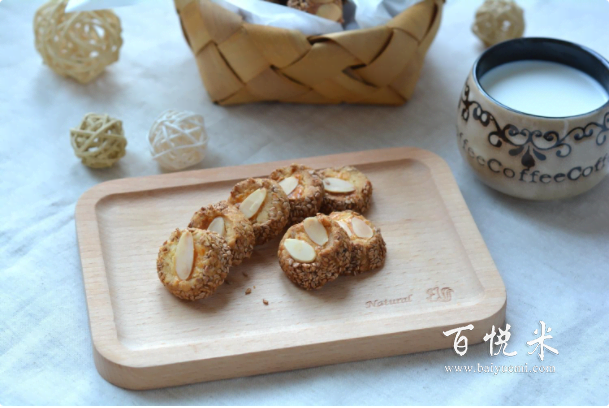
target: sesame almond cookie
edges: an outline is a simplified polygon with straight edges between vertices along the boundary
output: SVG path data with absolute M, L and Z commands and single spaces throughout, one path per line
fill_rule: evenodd
M 371 222 L 361 215 L 353 211 L 348 210 L 341 212 L 332 212 L 329 217 L 336 221 L 347 234 L 350 240 L 351 246 L 351 261 L 349 266 L 343 273 L 343 275 L 354 275 L 378 268 L 383 266 L 386 258 L 386 245 L 379 228 L 375 227 Z
M 280 234 L 288 222 L 290 213 L 290 206 L 288 198 L 281 186 L 274 180 L 263 178 L 250 178 L 236 184 L 230 194 L 228 203 L 237 207 L 252 224 L 255 237 L 255 245 L 262 245 Z
M 277 169 L 270 174 L 269 178 L 278 182 L 288 197 L 290 205 L 290 217 L 289 224 L 292 225 L 303 221 L 305 218 L 316 215 L 319 211 L 322 203 L 324 190 L 323 183 L 319 177 L 311 171 L 309 167 L 297 164 L 292 164 L 289 166 Z
M 343 0 L 287 0 L 287 6 L 311 14 L 337 22 L 342 23 L 344 22 L 343 17 Z
M 205 298 L 214 293 L 224 281 L 228 273 L 231 256 L 231 251 L 225 239 L 219 235 L 206 230 L 190 228 L 182 230 L 176 229 L 160 248 L 157 260 L 157 271 L 160 280 L 169 291 L 178 298 L 191 301 Z
M 279 246 L 278 255 L 280 266 L 290 280 L 300 287 L 306 290 L 318 289 L 327 283 L 336 279 L 349 266 L 351 256 L 349 239 L 346 233 L 336 222 L 326 215 L 320 214 L 313 217 L 306 218 L 303 222 L 290 227 L 284 236 Z
M 212 231 L 217 233 L 224 238 L 231 250 L 231 266 L 237 265 L 241 264 L 243 260 L 250 257 L 253 252 L 255 241 L 255 237 L 252 224 L 247 220 L 241 211 L 234 206 L 229 204 L 225 200 L 221 202 L 204 207 L 197 211 L 193 216 L 188 227 Z
M 339 168 L 330 168 L 318 170 L 315 173 L 323 180 L 324 188 L 324 195 L 321 210 L 322 213 L 329 214 L 334 211 L 352 210 L 362 213 L 366 211 L 370 205 L 373 189 L 371 183 L 365 175 L 354 167 L 350 166 L 346 166 Z

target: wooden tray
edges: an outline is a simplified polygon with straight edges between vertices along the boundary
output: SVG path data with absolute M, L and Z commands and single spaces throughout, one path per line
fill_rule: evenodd
M 76 223 L 96 366 L 101 375 L 111 383 L 130 389 L 154 388 L 453 347 L 454 336 L 446 337 L 441 331 L 473 323 L 474 330 L 465 332 L 470 345 L 480 341 L 493 324 L 500 327 L 504 323 L 506 298 L 504 285 L 446 163 L 433 153 L 413 148 L 396 148 L 296 160 L 315 168 L 353 164 L 368 175 L 374 186 L 373 204 L 366 216 L 381 228 L 389 250 L 386 265 L 380 270 L 355 277 L 341 277 L 319 291 L 306 292 L 293 285 L 280 270 L 276 255 L 279 238 L 256 249 L 252 258 L 229 272 L 230 285 L 222 285 L 213 297 L 192 303 L 177 300 L 161 285 L 155 266 L 158 248 L 175 227 L 186 227 L 193 212 L 202 206 L 226 198 L 235 182 L 251 176 L 264 176 L 294 160 L 118 180 L 100 184 L 83 194 L 76 207 Z M 252 288 L 251 295 L 245 295 L 246 288 Z

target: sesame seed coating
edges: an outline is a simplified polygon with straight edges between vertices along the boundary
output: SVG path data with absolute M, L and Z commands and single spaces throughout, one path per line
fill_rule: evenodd
M 340 168 L 329 168 L 318 170 L 315 172 L 322 180 L 326 178 L 338 178 L 349 182 L 355 186 L 355 191 L 348 193 L 331 193 L 326 189 L 324 193 L 321 209 L 321 213 L 329 214 L 334 211 L 352 210 L 361 213 L 366 212 L 370 206 L 373 189 L 372 185 L 368 178 L 360 171 L 352 166 L 345 166 Z
M 267 192 L 266 198 L 257 213 L 252 216 L 249 220 L 252 224 L 255 237 L 255 245 L 261 245 L 276 237 L 281 233 L 288 222 L 290 213 L 290 204 L 287 196 L 279 184 L 275 181 L 270 179 L 256 178 L 250 178 L 236 184 L 233 188 L 228 199 L 228 203 L 238 208 L 243 201 L 252 193 L 261 188 L 265 188 Z
M 348 210 L 340 212 L 334 212 L 330 214 L 330 218 L 337 221 L 342 221 L 349 229 L 350 233 L 348 234 L 351 246 L 351 258 L 349 267 L 344 270 L 343 275 L 355 275 L 378 268 L 383 267 L 386 257 L 386 244 L 379 229 L 374 224 L 357 212 Z M 371 238 L 363 238 L 356 235 L 353 229 L 352 221 L 356 216 L 367 224 L 371 229 L 373 233 Z
M 189 277 L 185 281 L 179 278 L 175 269 L 175 254 L 179 238 L 186 230 L 176 229 L 160 248 L 157 260 L 157 270 L 159 278 L 163 284 L 172 294 L 181 299 L 192 301 L 205 298 L 214 293 L 227 277 L 231 255 L 230 249 L 224 238 L 215 233 L 199 229 L 187 228 L 193 234 L 194 246 L 194 257 L 193 268 Z
M 237 265 L 241 264 L 243 260 L 250 257 L 253 252 L 255 241 L 255 236 L 253 226 L 237 208 L 225 201 L 203 207 L 194 214 L 188 227 L 193 228 L 197 228 L 206 230 L 214 219 L 218 217 L 224 217 L 225 233 L 224 237 L 231 250 L 231 266 Z
M 279 183 L 289 177 L 295 177 L 298 181 L 298 185 L 288 196 L 290 204 L 290 217 L 289 224 L 292 225 L 301 222 L 306 218 L 317 214 L 321 208 L 324 192 L 323 182 L 315 173 L 311 172 L 312 168 L 299 164 L 292 164 L 289 166 L 277 169 L 272 172 L 269 177 Z
M 291 226 L 281 240 L 278 251 L 279 264 L 286 275 L 293 283 L 306 290 L 319 289 L 327 283 L 336 279 L 349 265 L 351 256 L 349 239 L 345 231 L 334 220 L 323 214 L 315 215 L 328 233 L 328 241 L 323 245 L 318 245 L 307 235 L 303 223 Z M 317 257 L 311 262 L 300 262 L 294 259 L 284 245 L 287 239 L 296 239 L 304 241 L 314 248 Z

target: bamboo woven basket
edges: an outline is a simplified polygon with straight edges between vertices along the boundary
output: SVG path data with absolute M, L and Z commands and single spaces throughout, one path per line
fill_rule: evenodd
M 277 101 L 293 103 L 324 104 L 346 103 L 400 105 L 410 98 L 420 73 L 425 55 L 439 28 L 444 0 L 425 0 L 405 10 L 383 26 L 308 37 L 298 31 L 245 23 L 240 16 L 207 0 L 175 0 L 185 36 L 195 56 L 203 82 L 212 100 L 222 106 L 264 101 Z

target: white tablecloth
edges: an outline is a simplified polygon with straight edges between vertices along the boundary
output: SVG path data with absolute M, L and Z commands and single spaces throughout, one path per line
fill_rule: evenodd
M 428 55 L 423 73 L 412 100 L 403 107 L 252 105 L 223 108 L 210 103 L 180 29 L 171 0 L 151 1 L 137 7 L 120 9 L 125 41 L 120 60 L 95 82 L 85 86 L 58 76 L 42 65 L 33 45 L 32 18 L 40 1 L 3 0 L 0 9 L 0 404 L 525 404 L 607 404 L 609 400 L 608 340 L 609 236 L 609 179 L 585 195 L 569 200 L 548 203 L 524 202 L 497 193 L 478 182 L 463 162 L 456 147 L 455 129 L 457 97 L 470 67 L 483 48 L 469 29 L 478 1 L 448 0 L 440 32 Z M 127 391 L 105 382 L 94 368 L 74 221 L 74 204 L 84 191 L 105 180 L 161 173 L 148 154 L 146 134 L 154 118 L 166 108 L 188 109 L 204 114 L 210 139 L 209 157 L 198 167 L 216 167 L 387 147 L 410 145 L 432 150 L 448 162 L 504 280 L 508 294 L 507 321 L 512 327 L 508 351 L 517 350 L 517 357 L 489 356 L 487 343 L 470 347 L 465 357 L 458 357 L 452 349 L 145 392 Z M 540 0 L 523 2 L 529 36 L 551 36 L 579 42 L 609 57 L 609 3 L 603 0 L 569 1 Z M 128 154 L 112 169 L 90 170 L 73 157 L 68 131 L 88 112 L 109 113 L 123 119 L 128 142 Z M 447 373 L 444 365 L 467 364 L 539 365 L 527 344 L 541 319 L 551 327 L 554 338 L 548 342 L 561 354 L 547 353 L 543 365 L 554 365 L 556 373 L 524 374 Z

